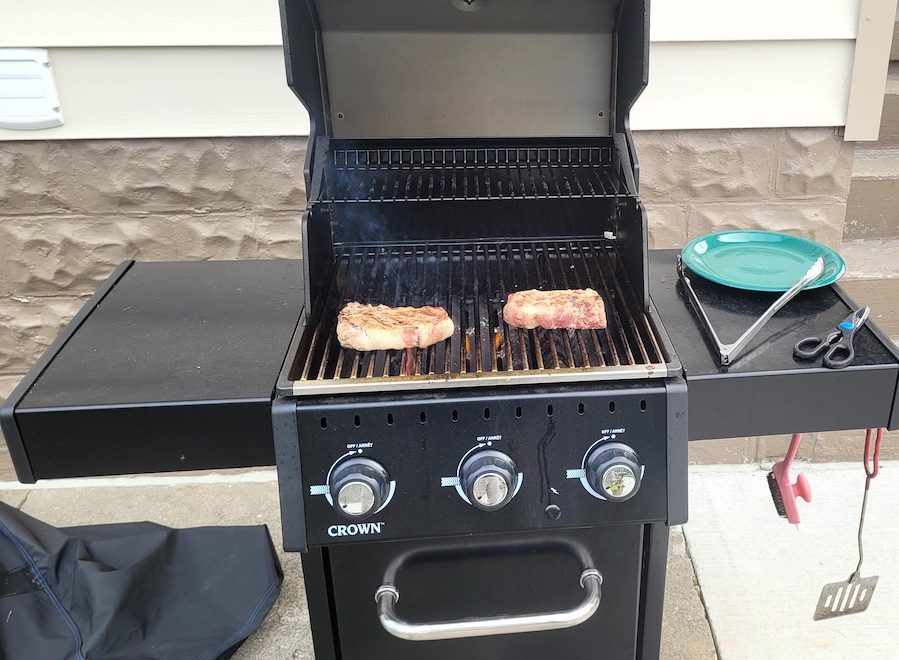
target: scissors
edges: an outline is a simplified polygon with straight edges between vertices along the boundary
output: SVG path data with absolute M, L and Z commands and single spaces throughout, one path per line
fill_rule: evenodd
M 793 354 L 796 358 L 804 360 L 812 360 L 824 354 L 823 366 L 832 369 L 841 369 L 847 366 L 853 361 L 855 355 L 853 340 L 856 333 L 866 320 L 870 311 L 870 307 L 863 307 L 854 312 L 836 326 L 837 330 L 827 335 L 823 340 L 818 336 L 807 337 L 798 341 L 794 346 Z

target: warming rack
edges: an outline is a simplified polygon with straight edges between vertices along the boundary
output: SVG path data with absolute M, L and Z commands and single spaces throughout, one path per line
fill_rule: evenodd
M 512 200 L 614 198 L 632 195 L 611 145 L 583 147 L 485 147 L 335 149 L 329 153 L 319 201 L 334 204 L 349 202 L 388 202 L 508 199 Z

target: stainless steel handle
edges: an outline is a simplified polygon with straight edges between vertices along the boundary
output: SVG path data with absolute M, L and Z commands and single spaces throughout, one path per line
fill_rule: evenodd
M 591 617 L 598 609 L 601 599 L 602 576 L 598 570 L 591 568 L 584 570 L 580 577 L 580 584 L 586 591 L 585 597 L 576 607 L 564 611 L 516 616 L 506 616 L 427 623 L 414 623 L 398 618 L 394 607 L 399 599 L 399 592 L 393 584 L 385 584 L 379 587 L 375 593 L 379 619 L 385 630 L 392 635 L 405 640 L 422 641 L 450 639 L 562 629 L 578 625 Z
M 778 311 L 798 294 L 806 286 L 819 278 L 823 272 L 825 266 L 823 258 L 819 257 L 804 275 L 795 284 L 773 303 L 743 334 L 740 338 L 730 344 L 724 344 L 719 338 L 693 288 L 690 280 L 687 275 L 680 256 L 676 259 L 678 274 L 685 286 L 691 303 L 706 330 L 718 348 L 721 365 L 728 365 L 739 356 L 752 339 L 756 336 L 761 329 Z

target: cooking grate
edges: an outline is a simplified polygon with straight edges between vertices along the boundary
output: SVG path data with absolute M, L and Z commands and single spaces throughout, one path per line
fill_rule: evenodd
M 295 395 L 518 383 L 659 377 L 666 376 L 665 359 L 649 321 L 637 305 L 613 242 L 592 239 L 578 240 L 442 243 L 389 245 L 355 245 L 338 248 L 335 275 L 329 293 L 304 333 L 291 374 Z M 457 327 L 452 337 L 427 349 L 360 352 L 340 347 L 335 332 L 338 311 L 349 301 L 396 306 L 444 306 Z M 602 330 L 527 330 L 509 327 L 502 319 L 502 308 L 508 292 L 532 288 L 555 289 L 596 288 L 605 302 L 608 327 Z
M 336 149 L 331 152 L 320 201 L 328 203 L 351 202 L 381 202 L 507 199 L 596 198 L 630 195 L 620 169 L 615 163 L 612 146 L 587 147 L 488 147 L 470 148 Z

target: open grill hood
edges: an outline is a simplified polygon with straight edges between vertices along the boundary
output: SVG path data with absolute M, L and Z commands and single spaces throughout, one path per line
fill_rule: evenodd
M 418 138 L 586 138 L 627 134 L 629 111 L 646 84 L 648 67 L 648 0 L 281 0 L 288 83 L 309 110 L 311 125 L 310 153 L 316 149 L 316 137 L 356 140 Z
M 629 128 L 629 111 L 648 81 L 649 0 L 280 0 L 288 83 L 309 111 L 311 128 L 305 169 L 309 211 L 302 224 L 307 273 L 307 298 L 313 306 L 331 282 L 337 248 L 348 243 L 446 239 L 448 227 L 464 239 L 499 238 L 610 237 L 615 240 L 639 305 L 648 307 L 646 221 L 638 196 L 639 170 Z M 560 230 L 560 221 L 578 215 L 578 232 Z

